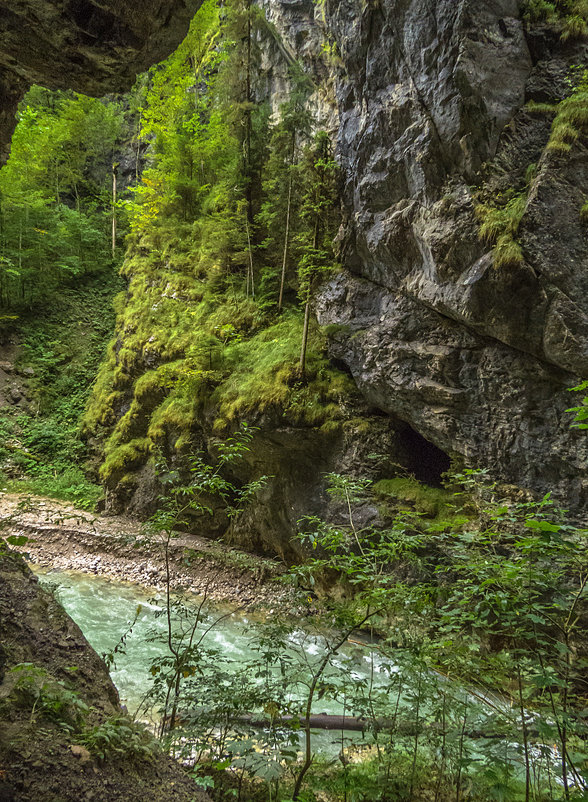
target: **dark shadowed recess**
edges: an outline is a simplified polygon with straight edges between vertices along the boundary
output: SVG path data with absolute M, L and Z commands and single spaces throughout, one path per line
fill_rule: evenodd
M 403 429 L 398 432 L 397 441 L 399 445 L 405 453 L 405 463 L 407 470 L 419 480 L 433 486 L 442 486 L 442 476 L 450 467 L 450 457 L 442 450 L 427 440 L 407 424 Z

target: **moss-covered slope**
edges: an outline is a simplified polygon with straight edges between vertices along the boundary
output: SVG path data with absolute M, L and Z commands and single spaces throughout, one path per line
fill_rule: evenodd
M 234 538 L 251 546 L 284 552 L 284 530 L 291 531 L 298 515 L 306 513 L 305 504 L 316 507 L 323 483 L 322 473 L 334 469 L 354 432 L 368 439 L 372 429 L 392 437 L 393 426 L 380 418 L 370 420 L 349 376 L 327 359 L 325 338 L 314 324 L 311 331 L 304 378 L 300 375 L 299 362 L 304 312 L 292 307 L 281 315 L 265 313 L 253 299 L 235 291 L 215 293 L 209 279 L 196 276 L 193 266 L 195 243 L 189 226 L 178 231 L 160 230 L 154 235 L 144 235 L 130 247 L 123 271 L 129 280 L 128 291 L 118 296 L 116 334 L 103 363 L 84 420 L 84 431 L 101 455 L 100 478 L 106 487 L 110 509 L 128 508 L 143 515 L 151 510 L 162 485 L 156 480 L 157 464 L 166 462 L 181 469 L 187 457 L 202 450 L 214 460 L 214 444 L 244 421 L 259 428 L 238 479 L 246 482 L 264 475 L 271 477 L 249 525 L 234 527 Z M 228 521 L 201 520 L 210 535 L 228 528 Z M 266 511 L 259 519 L 259 505 Z

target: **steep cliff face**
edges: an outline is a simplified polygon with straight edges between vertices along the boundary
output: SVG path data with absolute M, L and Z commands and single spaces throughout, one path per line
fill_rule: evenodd
M 465 0 L 386 0 L 370 4 L 348 1 L 327 4 L 328 27 L 343 61 L 337 76 L 337 98 L 341 122 L 338 135 L 339 160 L 345 177 L 344 200 L 346 219 L 341 239 L 345 270 L 324 289 L 317 308 L 320 323 L 341 324 L 331 343 L 332 353 L 348 365 L 361 391 L 372 404 L 401 418 L 446 452 L 462 456 L 468 465 L 488 467 L 496 477 L 542 492 L 551 490 L 572 507 L 587 503 L 585 438 L 569 429 L 571 397 L 566 390 L 588 372 L 587 242 L 581 217 L 588 167 L 586 141 L 580 136 L 567 152 L 546 149 L 552 120 L 529 113 L 525 106 L 529 101 L 557 103 L 571 91 L 564 81 L 571 65 L 585 61 L 585 44 L 561 41 L 556 32 L 545 28 L 525 31 L 516 0 L 498 0 L 482 4 Z M 504 264 L 481 238 L 474 208 L 482 203 L 499 204 L 517 191 L 523 208 L 517 235 L 521 257 Z
M 588 169 L 585 143 L 580 136 L 567 153 L 547 150 L 551 120 L 527 112 L 527 101 L 558 103 L 569 91 L 569 66 L 583 62 L 587 49 L 580 41 L 562 43 L 554 30 L 524 26 L 518 0 L 495 0 L 482 6 L 469 0 L 387 0 L 314 3 L 309 0 L 264 0 L 262 5 L 278 36 L 265 49 L 268 94 L 276 108 L 288 92 L 288 64 L 297 59 L 316 84 L 312 100 L 321 124 L 336 133 L 338 156 L 344 176 L 344 224 L 341 241 L 345 271 L 330 282 L 316 305 L 320 322 L 339 326 L 331 341 L 332 354 L 347 365 L 368 402 L 406 422 L 446 452 L 462 456 L 468 464 L 490 467 L 496 476 L 542 492 L 551 489 L 573 506 L 582 506 L 588 497 L 583 470 L 587 454 L 584 438 L 569 428 L 567 388 L 588 373 L 587 244 L 580 215 Z M 4 146 L 12 129 L 14 108 L 31 81 L 94 93 L 126 87 L 136 71 L 160 57 L 179 39 L 198 3 L 170 2 L 147 7 L 139 16 L 127 5 L 85 3 L 30 5 L 5 1 L 1 7 L 1 132 Z M 510 187 L 523 194 L 524 210 L 516 232 L 523 258 L 515 264 L 497 264 L 491 247 L 480 239 L 475 205 L 507 194 Z M 533 181 L 525 186 L 525 174 L 535 165 Z

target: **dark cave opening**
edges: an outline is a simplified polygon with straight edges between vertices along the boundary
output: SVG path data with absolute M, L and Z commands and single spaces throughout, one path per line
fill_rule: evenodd
M 447 454 L 409 426 L 407 425 L 398 434 L 398 444 L 405 453 L 405 465 L 407 469 L 416 479 L 429 485 L 439 487 L 442 483 L 442 474 L 449 470 L 451 462 L 450 458 Z
M 340 359 L 331 356 L 330 361 L 331 365 L 334 367 L 352 377 L 352 372 L 350 368 L 347 363 Z

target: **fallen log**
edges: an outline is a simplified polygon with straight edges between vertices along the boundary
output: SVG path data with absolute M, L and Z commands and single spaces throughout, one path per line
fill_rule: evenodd
M 355 731 L 359 732 L 370 729 L 370 722 L 362 718 L 346 716 L 322 714 L 311 715 L 309 719 L 293 715 L 287 715 L 271 718 L 252 714 L 245 714 L 235 718 L 235 723 L 246 724 L 254 728 L 268 728 L 272 726 L 285 727 L 289 725 L 296 729 L 304 729 L 310 721 L 310 729 Z
M 434 722 L 417 726 L 413 723 L 407 722 L 399 722 L 392 719 L 380 718 L 371 721 L 361 717 L 323 714 L 310 715 L 309 718 L 287 715 L 272 718 L 258 714 L 244 714 L 237 716 L 232 719 L 235 724 L 241 724 L 257 729 L 268 729 L 272 727 L 280 727 L 304 730 L 309 722 L 311 729 L 331 731 L 366 732 L 392 732 L 399 737 L 413 737 L 425 733 L 434 733 L 443 734 L 442 723 Z M 463 733 L 466 738 L 498 740 L 508 738 L 513 738 L 513 733 L 481 730 L 468 730 Z M 531 736 L 539 734 L 529 730 L 527 735 Z M 452 730 L 446 730 L 446 734 Z

